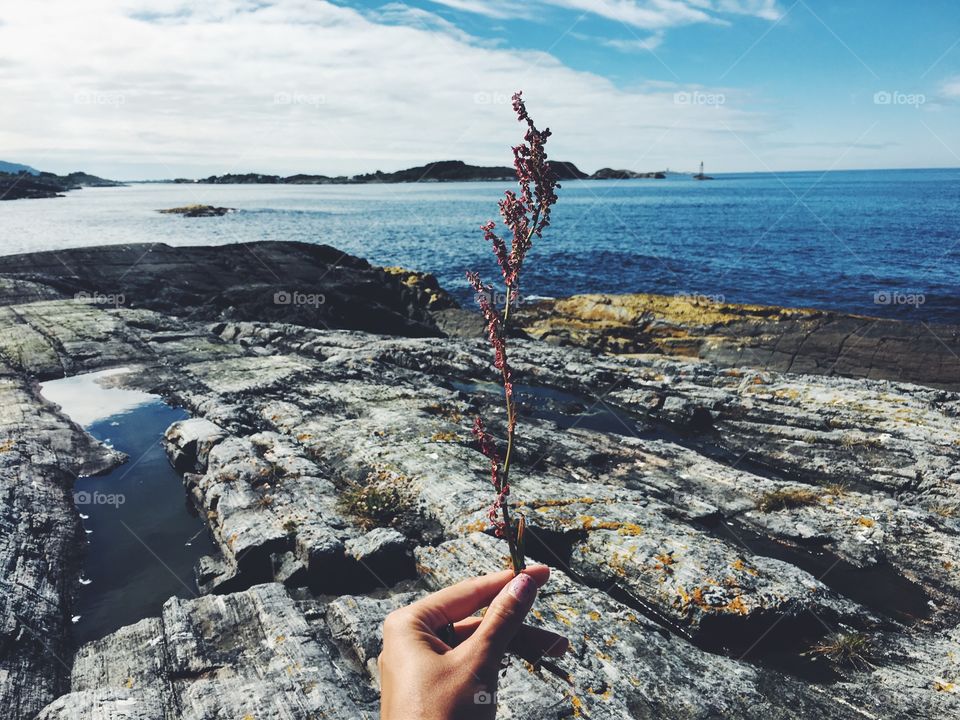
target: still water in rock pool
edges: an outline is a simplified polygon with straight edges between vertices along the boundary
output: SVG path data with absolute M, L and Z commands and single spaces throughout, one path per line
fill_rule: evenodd
M 125 369 L 115 369 L 43 383 L 41 393 L 100 441 L 128 456 L 128 461 L 104 475 L 77 479 L 73 495 L 86 533 L 87 547 L 82 563 L 81 583 L 74 608 L 74 632 L 77 643 L 88 642 L 146 617 L 158 615 L 164 602 L 171 596 L 190 597 L 197 596 L 192 567 L 200 557 L 215 551 L 202 520 L 196 515 L 185 496 L 181 479 L 169 464 L 160 441 L 165 430 L 172 423 L 188 416 L 183 410 L 169 406 L 155 395 L 104 386 L 111 376 L 123 373 Z

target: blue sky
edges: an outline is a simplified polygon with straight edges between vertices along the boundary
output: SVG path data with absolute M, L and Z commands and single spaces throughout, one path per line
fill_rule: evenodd
M 960 166 L 960 3 L 946 1 L 700 0 L 411 0 L 400 2 L 297 0 L 213 0 L 200 4 L 182 0 L 52 0 L 0 7 L 0 84 L 7 100 L 0 107 L 0 158 L 59 171 L 82 168 L 118 178 L 196 176 L 232 171 L 347 173 L 396 169 L 448 157 L 503 165 L 516 132 L 506 101 L 514 88 L 523 87 L 535 117 L 554 128 L 554 154 L 592 171 L 604 165 L 642 170 L 694 168 L 701 158 L 713 172 L 809 169 Z

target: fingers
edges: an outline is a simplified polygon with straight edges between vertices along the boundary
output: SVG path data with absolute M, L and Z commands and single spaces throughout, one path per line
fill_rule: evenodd
M 446 625 L 470 616 L 481 608 L 490 605 L 500 592 L 513 578 L 513 573 L 510 569 L 499 572 L 469 579 L 434 593 L 410 605 L 406 610 L 412 620 L 423 622 L 434 631 Z M 538 585 L 543 584 L 549 576 L 549 568 L 545 566 L 533 566 L 524 571 Z
M 549 576 L 549 571 L 545 566 L 543 570 L 533 573 L 525 571 L 513 578 L 496 596 L 491 602 L 480 624 L 468 641 L 457 648 L 467 648 L 471 652 L 478 652 L 487 659 L 498 659 L 504 654 L 523 624 L 523 620 L 533 604 L 539 587 Z
M 544 656 L 559 657 L 565 654 L 569 646 L 569 641 L 562 635 L 543 629 L 523 624 L 508 647 L 510 652 L 530 662 L 534 663 Z M 457 645 L 470 638 L 483 621 L 481 617 L 472 617 L 455 624 L 455 633 Z

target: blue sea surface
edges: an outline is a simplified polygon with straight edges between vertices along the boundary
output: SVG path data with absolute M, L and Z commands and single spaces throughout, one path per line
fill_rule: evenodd
M 563 183 L 552 226 L 531 252 L 524 273 L 524 292 L 529 295 L 558 296 L 588 292 L 684 294 L 736 302 L 819 308 L 925 322 L 960 323 L 960 169 L 809 172 L 722 175 L 702 183 L 680 175 L 665 180 L 573 181 Z M 423 183 L 391 185 L 328 186 L 159 184 L 80 190 L 62 199 L 0 202 L 0 252 L 9 253 L 101 244 L 157 241 L 181 245 L 266 240 L 297 240 L 331 245 L 379 264 L 398 265 L 431 272 L 463 301 L 470 301 L 463 270 L 474 269 L 492 281 L 498 273 L 478 226 L 496 216 L 496 202 L 508 183 Z M 202 203 L 239 208 L 239 212 L 216 218 L 189 219 L 155 213 L 160 208 Z

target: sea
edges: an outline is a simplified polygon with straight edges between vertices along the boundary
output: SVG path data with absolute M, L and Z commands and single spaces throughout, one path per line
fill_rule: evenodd
M 654 179 L 563 182 L 550 226 L 528 256 L 521 289 L 525 298 L 553 297 L 592 292 L 618 293 L 649 292 L 718 301 L 817 308 L 930 323 L 960 323 L 960 169 L 934 169 L 726 174 L 704 182 L 680 175 Z M 510 183 L 474 182 L 365 185 L 228 185 L 147 183 L 115 188 L 86 188 L 57 199 L 0 202 L 0 252 L 5 254 L 112 243 L 157 242 L 179 245 L 291 240 L 330 245 L 380 265 L 398 265 L 432 273 L 463 302 L 471 302 L 463 271 L 476 270 L 492 281 L 498 272 L 479 225 L 497 217 L 496 202 Z M 161 214 L 156 210 L 195 203 L 232 207 L 238 211 L 221 217 L 193 219 Z

